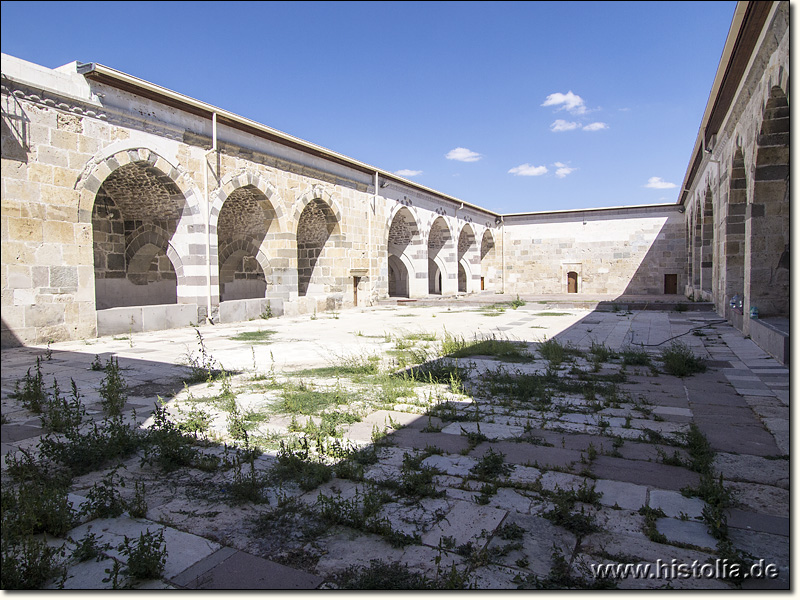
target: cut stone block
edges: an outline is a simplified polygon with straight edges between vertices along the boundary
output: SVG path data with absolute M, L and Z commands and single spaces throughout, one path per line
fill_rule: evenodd
M 462 477 L 466 477 L 470 476 L 470 471 L 477 463 L 476 459 L 466 456 L 453 456 L 433 455 L 428 457 L 422 462 L 422 466 L 435 469 L 450 476 Z
M 279 564 L 241 551 L 235 553 L 188 582 L 185 587 L 196 589 L 211 589 L 224 590 L 239 589 L 262 590 L 289 589 L 315 589 L 324 581 L 322 577 Z
M 468 422 L 454 422 L 442 429 L 442 433 L 453 435 L 464 435 L 472 433 L 481 433 L 491 439 L 508 439 L 518 437 L 524 433 L 524 427 L 506 425 L 495 423 L 475 422 L 472 421 Z
M 637 510 L 646 504 L 647 494 L 647 487 L 625 482 L 621 482 L 610 480 L 597 480 L 594 484 L 595 491 L 602 494 L 600 501 L 601 504 L 607 506 L 617 506 L 624 509 Z
M 454 542 L 456 547 L 471 542 L 481 547 L 485 544 L 484 532 L 491 535 L 506 515 L 506 511 L 461 501 L 456 501 L 451 509 L 444 518 L 433 526 L 422 538 L 423 544 L 436 547 L 444 537 L 451 538 Z
M 702 518 L 702 512 L 706 504 L 698 498 L 689 498 L 684 496 L 679 492 L 664 490 L 650 490 L 649 506 L 654 509 L 661 509 L 665 513 L 667 517 L 679 518 L 683 515 L 693 519 L 698 519 Z
M 693 521 L 686 521 L 670 518 L 661 518 L 656 520 L 656 527 L 659 532 L 666 537 L 668 541 L 673 543 L 688 544 L 698 547 L 713 550 L 717 545 L 717 541 L 713 536 L 708 533 L 708 528 L 706 524 Z
M 69 536 L 75 539 L 82 539 L 88 532 L 98 535 L 100 543 L 111 543 L 111 549 L 107 553 L 125 563 L 124 556 L 115 548 L 123 543 L 126 536 L 130 539 L 137 540 L 141 534 L 147 531 L 154 533 L 163 530 L 167 554 L 164 575 L 168 579 L 173 577 L 220 548 L 219 544 L 195 535 L 183 532 L 143 519 L 134 519 L 122 517 L 115 519 L 97 519 L 81 525 L 69 532 Z

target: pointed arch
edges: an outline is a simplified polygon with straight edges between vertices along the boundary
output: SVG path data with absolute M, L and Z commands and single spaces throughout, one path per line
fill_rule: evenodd
M 258 173 L 247 169 L 243 169 L 226 175 L 222 180 L 219 187 L 213 196 L 209 214 L 209 219 L 212 235 L 218 225 L 219 216 L 225 201 L 241 189 L 246 189 L 250 188 L 258 191 L 268 203 L 272 214 L 272 219 L 269 226 L 269 233 L 281 233 L 286 231 L 285 218 L 282 199 L 272 184 Z
M 715 233 L 714 230 L 715 215 L 714 206 L 714 200 L 710 184 L 709 183 L 702 200 L 700 218 L 700 271 L 701 289 L 705 300 L 711 300 L 713 291 L 713 276 Z
M 732 156 L 727 201 L 723 215 L 722 234 L 724 241 L 723 248 L 724 270 L 724 289 L 722 301 L 725 307 L 729 306 L 730 300 L 736 296 L 743 299 L 744 293 L 745 224 L 745 217 L 747 205 L 747 178 L 744 155 L 741 147 L 738 145 Z
M 288 226 L 296 231 L 301 216 L 309 204 L 313 202 L 321 202 L 327 205 L 333 218 L 331 222 L 335 222 L 335 229 L 330 233 L 338 235 L 343 233 L 342 220 L 343 212 L 339 204 L 327 188 L 321 185 L 314 185 L 309 188 L 301 195 L 297 199 L 294 203 L 290 212 Z
M 320 185 L 303 195 L 295 204 L 296 221 L 294 215 L 291 221 L 296 222 L 296 236 L 298 296 L 329 293 L 343 290 L 345 266 L 342 261 L 337 259 L 335 250 L 342 246 L 344 237 L 341 233 L 340 220 L 341 212 L 330 196 Z
M 95 305 L 98 310 L 112 307 L 172 303 L 196 303 L 197 299 L 188 284 L 184 256 L 188 256 L 190 247 L 203 239 L 204 227 L 197 227 L 199 195 L 187 173 L 150 148 L 140 147 L 120 149 L 117 145 L 112 153 L 110 148 L 89 163 L 76 184 L 79 194 L 79 220 L 88 219 L 91 224 L 95 272 Z
M 458 291 L 469 293 L 474 292 L 479 285 L 480 271 L 479 272 L 480 258 L 480 249 L 477 244 L 474 229 L 469 223 L 465 223 L 461 228 L 458 239 L 457 252 L 457 262 L 459 266 L 458 277 Z
M 387 239 L 387 254 L 389 281 L 389 296 L 415 297 L 425 295 L 424 281 L 418 281 L 417 273 L 424 273 L 424 265 L 418 263 L 424 258 L 424 254 L 421 250 L 422 244 L 422 237 L 415 213 L 407 206 L 399 205 L 390 212 L 391 219 L 386 233 Z M 398 260 L 403 265 L 397 264 Z
M 789 294 L 789 240 L 790 206 L 789 183 L 790 174 L 789 139 L 790 135 L 789 122 L 790 117 L 788 99 L 783 89 L 778 86 L 772 86 L 763 113 L 763 118 L 756 146 L 755 167 L 752 198 L 746 211 L 745 292 L 745 311 L 749 314 L 750 307 L 757 306 L 760 316 L 788 316 L 790 311 Z M 749 333 L 749 324 L 745 331 Z
M 441 278 L 441 286 L 432 285 L 429 277 L 429 293 L 450 294 L 457 292 L 457 276 L 458 272 L 456 252 L 456 243 L 453 237 L 453 233 L 446 219 L 440 215 L 433 217 L 427 231 L 427 258 L 439 267 Z
M 491 230 L 486 228 L 481 236 L 480 257 L 480 264 L 481 290 L 491 290 L 495 289 L 500 267 L 495 240 Z

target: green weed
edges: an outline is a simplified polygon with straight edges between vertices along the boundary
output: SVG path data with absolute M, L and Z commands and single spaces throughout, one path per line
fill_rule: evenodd
M 706 370 L 706 365 L 702 359 L 694 355 L 689 346 L 684 343 L 677 341 L 673 341 L 669 346 L 662 351 L 660 357 L 664 365 L 666 372 L 677 377 L 686 377 Z

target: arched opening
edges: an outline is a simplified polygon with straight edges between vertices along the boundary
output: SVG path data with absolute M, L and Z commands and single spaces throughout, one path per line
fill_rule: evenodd
M 320 199 L 314 199 L 305 206 L 299 218 L 297 228 L 297 250 L 298 290 L 299 296 L 326 293 L 334 287 L 335 260 L 329 251 L 335 244 L 329 238 L 339 233 L 339 225 L 333 212 L 329 205 Z
M 692 217 L 693 221 L 692 268 L 692 281 L 693 291 L 699 293 L 701 286 L 701 259 L 702 237 L 702 220 L 700 214 L 699 201 L 695 206 Z
M 498 267 L 496 258 L 497 254 L 494 239 L 490 231 L 487 229 L 482 236 L 480 252 L 481 276 L 481 290 L 493 289 L 495 281 L 497 277 Z
M 463 267 L 463 282 L 462 279 L 462 269 L 459 268 L 458 283 L 458 288 L 459 292 L 470 292 L 474 291 L 472 279 L 472 273 L 479 270 L 480 256 L 472 227 L 468 224 L 463 227 L 459 236 L 457 252 L 457 261 L 460 267 Z
M 687 285 L 691 287 L 693 280 L 693 260 L 692 249 L 693 245 L 692 228 L 692 213 L 688 212 L 686 216 L 686 231 L 685 235 L 686 249 L 686 263 Z
M 578 273 L 574 271 L 569 271 L 567 274 L 567 293 L 573 293 L 578 294 Z
M 275 222 L 275 211 L 264 193 L 251 184 L 236 189 L 226 199 L 220 210 L 217 227 L 219 268 L 220 301 L 261 298 L 266 296 L 268 276 L 258 258 L 261 247 L 267 234 Z
M 428 276 L 429 294 L 441 295 L 442 291 L 442 274 L 440 268 L 434 261 L 429 259 L 428 262 Z
M 711 297 L 713 290 L 712 278 L 713 276 L 713 270 L 714 226 L 714 217 L 713 198 L 711 188 L 708 186 L 702 205 L 702 216 L 700 220 L 701 238 L 701 254 L 700 258 L 701 276 L 701 288 L 704 294 L 707 298 Z
M 723 300 L 726 307 L 736 295 L 743 300 L 744 292 L 745 217 L 747 205 L 747 182 L 744 157 L 741 148 L 737 148 L 732 159 L 728 198 L 723 226 L 725 270 L 725 287 Z
M 429 270 L 429 293 L 448 294 L 453 293 L 452 283 L 448 283 L 453 272 L 455 259 L 453 251 L 453 243 L 450 231 L 443 217 L 437 217 L 431 226 L 428 238 L 428 265 L 435 264 L 438 274 L 438 279 L 434 277 L 434 282 L 438 281 L 438 286 L 431 286 L 431 278 Z
M 789 291 L 789 226 L 790 222 L 789 167 L 789 105 L 785 94 L 779 86 L 773 86 L 765 108 L 760 134 L 758 138 L 752 203 L 748 205 L 746 215 L 746 233 L 748 246 L 746 253 L 746 309 L 757 307 L 760 317 L 771 316 L 788 317 L 790 312 Z
M 389 296 L 411 297 L 411 282 L 415 275 L 412 261 L 417 254 L 414 250 L 422 243 L 420 233 L 415 219 L 409 208 L 403 207 L 393 217 L 387 236 L 387 245 L 389 265 Z
M 175 256 L 170 250 L 169 244 L 176 231 L 186 200 L 173 180 L 146 161 L 137 161 L 125 165 L 110 173 L 97 192 L 92 211 L 92 230 L 93 238 L 96 310 L 118 307 L 163 304 L 177 303 L 177 280 L 176 267 L 170 259 Z
M 267 289 L 266 276 L 252 249 L 233 249 L 237 244 L 233 242 L 226 247 L 226 252 L 220 255 L 219 275 L 220 279 L 220 297 L 221 301 L 237 300 L 253 298 L 265 298 Z
M 388 277 L 389 275 L 388 288 L 390 297 L 409 297 L 409 276 L 407 268 L 401 259 L 393 255 L 389 255 L 388 262 Z
M 463 293 L 467 293 L 467 273 L 463 264 L 459 261 L 458 268 L 458 292 Z

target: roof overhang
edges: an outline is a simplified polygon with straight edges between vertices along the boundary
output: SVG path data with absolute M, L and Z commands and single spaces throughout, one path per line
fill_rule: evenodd
M 86 78 L 203 118 L 212 119 L 216 113 L 217 123 L 267 140 L 304 153 L 372 176 L 376 174 L 382 179 L 403 185 L 408 187 L 495 217 L 499 214 L 406 179 L 395 174 L 361 162 L 343 155 L 222 109 L 130 75 L 98 63 L 77 64 L 77 71 Z
M 710 146 L 712 138 L 718 133 L 732 104 L 767 19 L 776 2 L 754 1 L 739 1 L 737 5 L 705 110 L 679 196 L 678 204 L 685 204 L 690 189 L 702 163 L 704 154 Z

